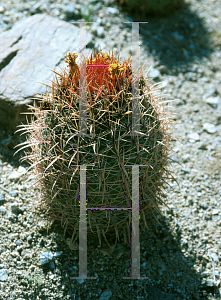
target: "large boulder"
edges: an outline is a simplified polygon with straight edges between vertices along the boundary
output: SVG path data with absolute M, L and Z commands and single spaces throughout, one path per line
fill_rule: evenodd
M 68 51 L 80 54 L 82 53 L 86 54 L 90 51 L 84 47 L 92 42 L 92 35 L 87 32 L 87 39 L 84 46 L 80 45 L 80 27 L 44 14 L 38 14 L 20 21 L 15 24 L 13 28 L 0 34 L 0 127 L 15 130 L 17 125 L 22 123 L 26 123 L 26 118 L 24 114 L 19 114 L 22 112 L 27 112 L 27 104 L 34 104 L 31 98 L 46 91 L 46 87 L 39 82 L 45 83 L 50 85 L 54 77 L 54 73 L 49 69 L 52 69 L 58 72 L 65 66 L 63 60 Z

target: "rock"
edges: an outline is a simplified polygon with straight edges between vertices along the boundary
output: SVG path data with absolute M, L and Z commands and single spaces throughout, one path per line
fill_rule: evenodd
M 45 253 L 41 254 L 40 259 L 41 265 L 44 265 L 52 261 L 53 257 L 53 253 L 51 252 L 43 252 Z
M 158 67 L 159 70 L 162 75 L 168 72 L 168 70 L 167 66 L 163 65 L 162 65 Z
M 218 97 L 211 97 L 207 98 L 205 102 L 210 105 L 210 106 L 214 108 L 218 108 L 220 104 L 219 99 Z
M 104 52 L 108 51 L 107 50 L 107 45 L 101 40 L 100 40 L 95 43 L 95 47 L 94 47 L 96 51 L 98 51 L 102 50 Z
M 0 12 L 1 14 L 5 12 L 5 8 L 2 6 L 0 6 Z
M 216 280 L 212 279 L 207 279 L 203 281 L 202 280 L 202 285 L 205 286 L 212 287 L 216 287 L 217 285 Z
M 58 257 L 62 255 L 63 252 L 61 251 L 57 251 L 54 253 L 54 257 Z
M 213 260 L 214 261 L 219 262 L 219 259 L 216 253 L 211 253 L 210 255 Z
M 211 87 L 207 88 L 206 92 L 206 96 L 209 97 L 216 93 L 216 91 L 217 91 L 215 86 L 209 86 Z
M 155 68 L 151 68 L 148 74 L 149 77 L 152 78 L 158 78 L 160 76 L 160 72 L 156 69 Z
M 15 202 L 11 204 L 11 209 L 12 213 L 17 214 L 22 214 L 23 213 L 23 209 L 21 209 L 19 203 Z
M 108 7 L 107 10 L 110 14 L 117 14 L 118 13 L 118 9 L 113 7 Z
M 208 150 L 208 148 L 207 144 L 203 143 L 201 143 L 199 147 L 198 148 L 198 149 L 203 150 Z
M 174 102 L 176 106 L 180 106 L 184 104 L 184 101 L 181 99 L 174 99 Z
M 192 134 L 188 134 L 189 139 L 192 140 L 197 141 L 201 138 L 200 137 L 198 133 L 190 133 Z
M 183 162 L 185 163 L 189 161 L 190 155 L 189 154 L 185 154 L 184 156 L 183 154 Z
M 110 299 L 110 298 L 112 294 L 113 293 L 109 290 L 105 290 L 101 295 L 100 300 L 106 300 Z
M 163 88 L 167 86 L 168 82 L 169 81 L 165 80 L 161 82 L 160 87 L 161 88 Z
M 8 136 L 0 141 L 0 144 L 5 147 L 9 146 L 10 145 L 12 140 L 12 136 L 10 135 L 8 135 Z
M 186 168 L 181 168 L 181 172 L 182 170 L 185 174 L 189 174 L 190 173 L 190 169 Z
M 0 126 L 7 128 L 16 129 L 16 126 L 22 122 L 26 124 L 26 116 L 19 113 L 28 111 L 27 104 L 33 104 L 32 97 L 36 97 L 36 94 L 41 94 L 46 91 L 46 87 L 39 82 L 51 84 L 50 80 L 53 80 L 55 74 L 49 69 L 52 69 L 58 72 L 66 65 L 63 61 L 65 55 L 69 52 L 76 52 L 78 55 L 83 52 L 85 54 L 91 51 L 85 49 L 86 41 L 84 47 L 80 47 L 80 31 L 78 27 L 64 21 L 52 17 L 45 14 L 38 14 L 16 22 L 12 28 L 0 34 L 0 83 Z M 92 35 L 87 32 L 87 44 L 92 41 Z
M 54 262 L 50 262 L 49 266 L 51 269 L 55 269 L 55 265 Z
M 1 215 L 5 215 L 7 211 L 5 207 L 1 206 L 3 207 L 0 207 L 0 213 Z
M 6 281 L 8 276 L 6 270 L 2 269 L 1 271 L 0 269 L 0 281 Z
M 66 5 L 64 10 L 66 18 L 66 20 L 69 20 L 73 18 L 74 19 L 80 18 L 81 16 L 81 15 L 77 9 L 76 11 L 76 7 L 75 9 L 74 5 L 68 4 L 70 5 Z
M 104 33 L 104 28 L 102 26 L 98 26 L 97 29 L 97 36 L 101 38 L 103 38 L 105 36 Z
M 0 205 L 3 205 L 5 202 L 5 195 L 2 193 L 0 193 Z
M 16 182 L 17 181 L 21 178 L 20 177 L 26 173 L 26 169 L 24 167 L 20 166 L 17 171 L 12 172 L 9 176 L 8 179 Z
M 207 132 L 212 134 L 216 132 L 217 130 L 216 126 L 214 124 L 208 123 L 204 123 L 203 126 L 204 130 L 207 131 Z

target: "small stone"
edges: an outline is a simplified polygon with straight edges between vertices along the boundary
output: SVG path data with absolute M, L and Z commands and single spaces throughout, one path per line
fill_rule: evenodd
M 165 80 L 161 82 L 160 88 L 163 88 L 167 86 L 168 82 L 168 81 Z
M 185 154 L 184 156 L 183 154 L 183 162 L 185 163 L 189 161 L 189 154 Z
M 190 173 L 190 170 L 187 168 L 182 168 L 181 170 L 186 174 Z
M 211 96 L 216 93 L 216 87 L 214 86 L 209 87 L 206 91 L 207 94 L 206 95 L 207 97 Z
M 109 13 L 113 14 L 117 14 L 118 12 L 118 10 L 117 9 L 112 7 L 108 7 L 107 10 Z
M 190 133 L 192 134 L 188 134 L 189 139 L 196 141 L 200 140 L 200 137 L 198 133 Z
M 109 290 L 105 290 L 101 295 L 100 300 L 106 300 L 110 299 L 111 295 L 112 297 L 112 292 Z
M 210 255 L 213 260 L 214 261 L 219 262 L 219 259 L 216 253 L 211 253 Z
M 206 280 L 201 283 L 207 286 L 212 287 L 216 286 L 216 280 L 212 279 L 208 279 Z
M 158 78 L 160 76 L 160 72 L 156 69 L 155 68 L 151 68 L 148 74 L 149 77 L 154 78 Z
M 55 265 L 54 262 L 50 262 L 49 266 L 51 269 L 55 269 Z
M 18 173 L 25 174 L 26 173 L 26 169 L 24 167 L 20 166 L 19 167 L 17 171 Z
M 18 181 L 21 176 L 21 174 L 19 172 L 15 171 L 9 175 L 8 179 L 12 181 L 16 181 L 14 182 Z
M 12 172 L 8 178 L 9 179 L 13 181 L 18 181 L 16 180 L 20 179 L 20 177 L 26 173 L 26 169 L 24 167 L 20 166 L 19 166 L 18 170 L 13 172 L 13 174 Z
M 95 45 L 95 49 L 98 51 L 102 50 L 104 53 L 107 51 L 107 47 L 104 41 L 100 40 L 96 42 Z
M 203 150 L 208 150 L 208 148 L 206 144 L 204 143 L 202 143 L 198 148 L 198 149 Z
M 6 270 L 2 269 L 1 271 L 0 269 L 0 281 L 6 281 L 8 276 Z
M 208 131 L 207 132 L 212 134 L 216 132 L 217 130 L 216 126 L 214 124 L 208 123 L 204 123 L 203 126 L 204 130 Z
M 11 256 L 14 257 L 19 257 L 20 256 L 18 252 L 17 251 L 13 251 L 12 253 L 11 251 Z
M 102 26 L 98 26 L 97 29 L 97 36 L 101 38 L 105 37 L 104 36 L 104 28 Z
M 11 204 L 11 209 L 12 213 L 16 214 L 20 214 L 21 213 L 22 214 L 23 213 L 23 209 L 21 209 L 19 203 L 15 202 Z
M 9 146 L 12 140 L 12 136 L 9 135 L 7 138 L 1 140 L 0 143 L 1 145 L 5 147 Z
M 218 116 L 217 119 L 216 125 L 220 125 L 221 123 L 221 116 Z
M 187 75 L 187 78 L 190 82 L 193 78 L 193 73 L 191 72 L 190 71 Z
M 162 75 L 168 72 L 168 70 L 167 66 L 163 65 L 162 65 L 158 67 L 158 69 Z
M 5 215 L 7 211 L 5 207 L 0 207 L 0 213 L 3 215 Z
M 45 253 L 41 254 L 40 259 L 41 265 L 44 265 L 50 262 L 53 258 L 53 253 L 51 252 L 43 252 Z
M 77 282 L 81 284 L 84 283 L 84 279 L 77 279 Z
M 33 237 L 29 236 L 27 238 L 28 243 L 31 244 L 32 242 L 32 238 Z
M 218 108 L 220 104 L 219 99 L 219 97 L 210 97 L 206 99 L 205 102 L 210 105 L 210 106 L 214 108 Z
M 0 205 L 3 205 L 5 202 L 5 196 L 2 192 L 0 195 Z
M 176 106 L 180 106 L 184 104 L 184 101 L 181 99 L 174 99 L 174 102 Z
M 16 197 L 18 193 L 18 191 L 10 191 L 11 198 L 12 197 Z
M 54 257 L 58 257 L 62 255 L 63 252 L 61 251 L 57 251 L 54 253 Z
M 177 32 L 175 32 L 171 35 L 176 39 L 174 40 L 180 41 L 184 39 L 184 37 Z
M 5 8 L 2 6 L 0 6 L 0 12 L 1 14 L 5 12 Z
M 75 18 L 79 16 L 79 13 L 78 12 L 73 5 L 69 4 L 70 5 L 66 5 L 64 9 L 65 14 L 67 19 Z

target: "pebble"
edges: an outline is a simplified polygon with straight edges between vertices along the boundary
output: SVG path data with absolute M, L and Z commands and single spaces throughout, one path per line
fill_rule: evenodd
M 112 297 L 112 292 L 109 290 L 107 290 L 103 292 L 100 298 L 100 300 L 106 300 L 110 299 L 111 295 Z
M 74 6 L 75 5 L 68 4 L 70 5 L 66 5 L 64 9 L 64 13 L 66 14 L 67 19 L 69 19 L 79 17 L 79 13 L 78 12 Z
M 200 138 L 199 134 L 195 132 L 195 133 L 188 134 L 189 139 L 196 141 L 200 140 Z
M 23 213 L 24 209 L 22 208 L 21 207 L 19 203 L 15 202 L 11 204 L 11 210 L 14 214 L 18 214 Z
M 148 74 L 149 77 L 152 78 L 158 78 L 160 76 L 160 72 L 156 69 L 155 68 L 151 68 Z
M 210 106 L 214 108 L 218 108 L 220 104 L 220 102 L 219 97 L 208 97 L 210 98 L 206 99 L 206 103 L 210 105 Z
M 101 38 L 103 38 L 105 36 L 104 32 L 104 28 L 100 26 L 98 26 L 97 29 L 97 36 Z
M 7 209 L 5 207 L 1 206 L 0 209 L 0 213 L 3 215 L 5 215 L 7 211 Z
M 209 123 L 205 123 L 204 122 L 203 127 L 207 132 L 212 134 L 216 132 L 217 130 L 216 126 L 213 124 Z
M 27 172 L 26 171 L 21 165 L 16 172 L 15 170 L 13 173 L 12 172 L 8 178 L 10 180 L 14 181 L 18 181 L 22 176 L 23 175 Z
M 0 281 L 6 281 L 8 277 L 7 272 L 7 271 L 3 269 L 1 270 L 0 271 Z
M 3 205 L 5 202 L 5 195 L 1 193 L 0 194 L 0 205 Z
M 54 256 L 53 257 L 53 253 L 49 252 L 43 252 L 45 253 L 41 254 L 40 259 L 41 265 L 44 265 L 48 263 L 52 260 Z

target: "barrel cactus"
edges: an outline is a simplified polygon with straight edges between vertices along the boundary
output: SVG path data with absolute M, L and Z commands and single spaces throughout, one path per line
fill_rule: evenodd
M 168 132 L 170 121 L 168 117 L 168 113 L 163 110 L 159 102 L 160 96 L 156 94 L 157 87 L 144 78 L 142 65 L 140 76 L 136 77 L 139 82 L 140 135 L 131 136 L 132 112 L 132 70 L 130 62 L 130 57 L 122 63 L 113 53 L 94 52 L 94 55 L 89 55 L 86 61 L 86 71 L 87 127 L 87 135 L 83 136 L 79 135 L 80 113 L 79 105 L 80 85 L 80 68 L 76 61 L 77 55 L 69 52 L 65 58 L 67 65 L 60 74 L 54 71 L 56 80 L 52 81 L 49 92 L 37 96 L 40 101 L 40 106 L 35 104 L 29 107 L 33 114 L 31 122 L 27 125 L 20 125 L 28 135 L 27 140 L 21 149 L 27 147 L 23 159 L 29 162 L 36 178 L 40 196 L 39 205 L 50 223 L 57 222 L 72 236 L 73 244 L 79 235 L 80 165 L 87 165 L 86 177 L 87 181 L 87 208 L 94 207 L 125 207 L 132 207 L 132 165 L 136 164 L 141 165 L 139 169 L 140 221 L 142 228 L 148 227 L 145 220 L 150 212 L 156 219 L 155 210 L 160 212 L 159 203 L 163 204 L 164 188 L 171 174 L 167 167 L 169 160 L 170 149 L 169 144 L 171 137 Z M 87 210 L 87 234 L 91 239 L 97 235 L 101 245 L 101 236 L 107 241 L 114 238 L 118 240 L 122 238 L 126 241 L 131 240 L 131 210 L 107 210 L 103 211 L 95 210 Z

